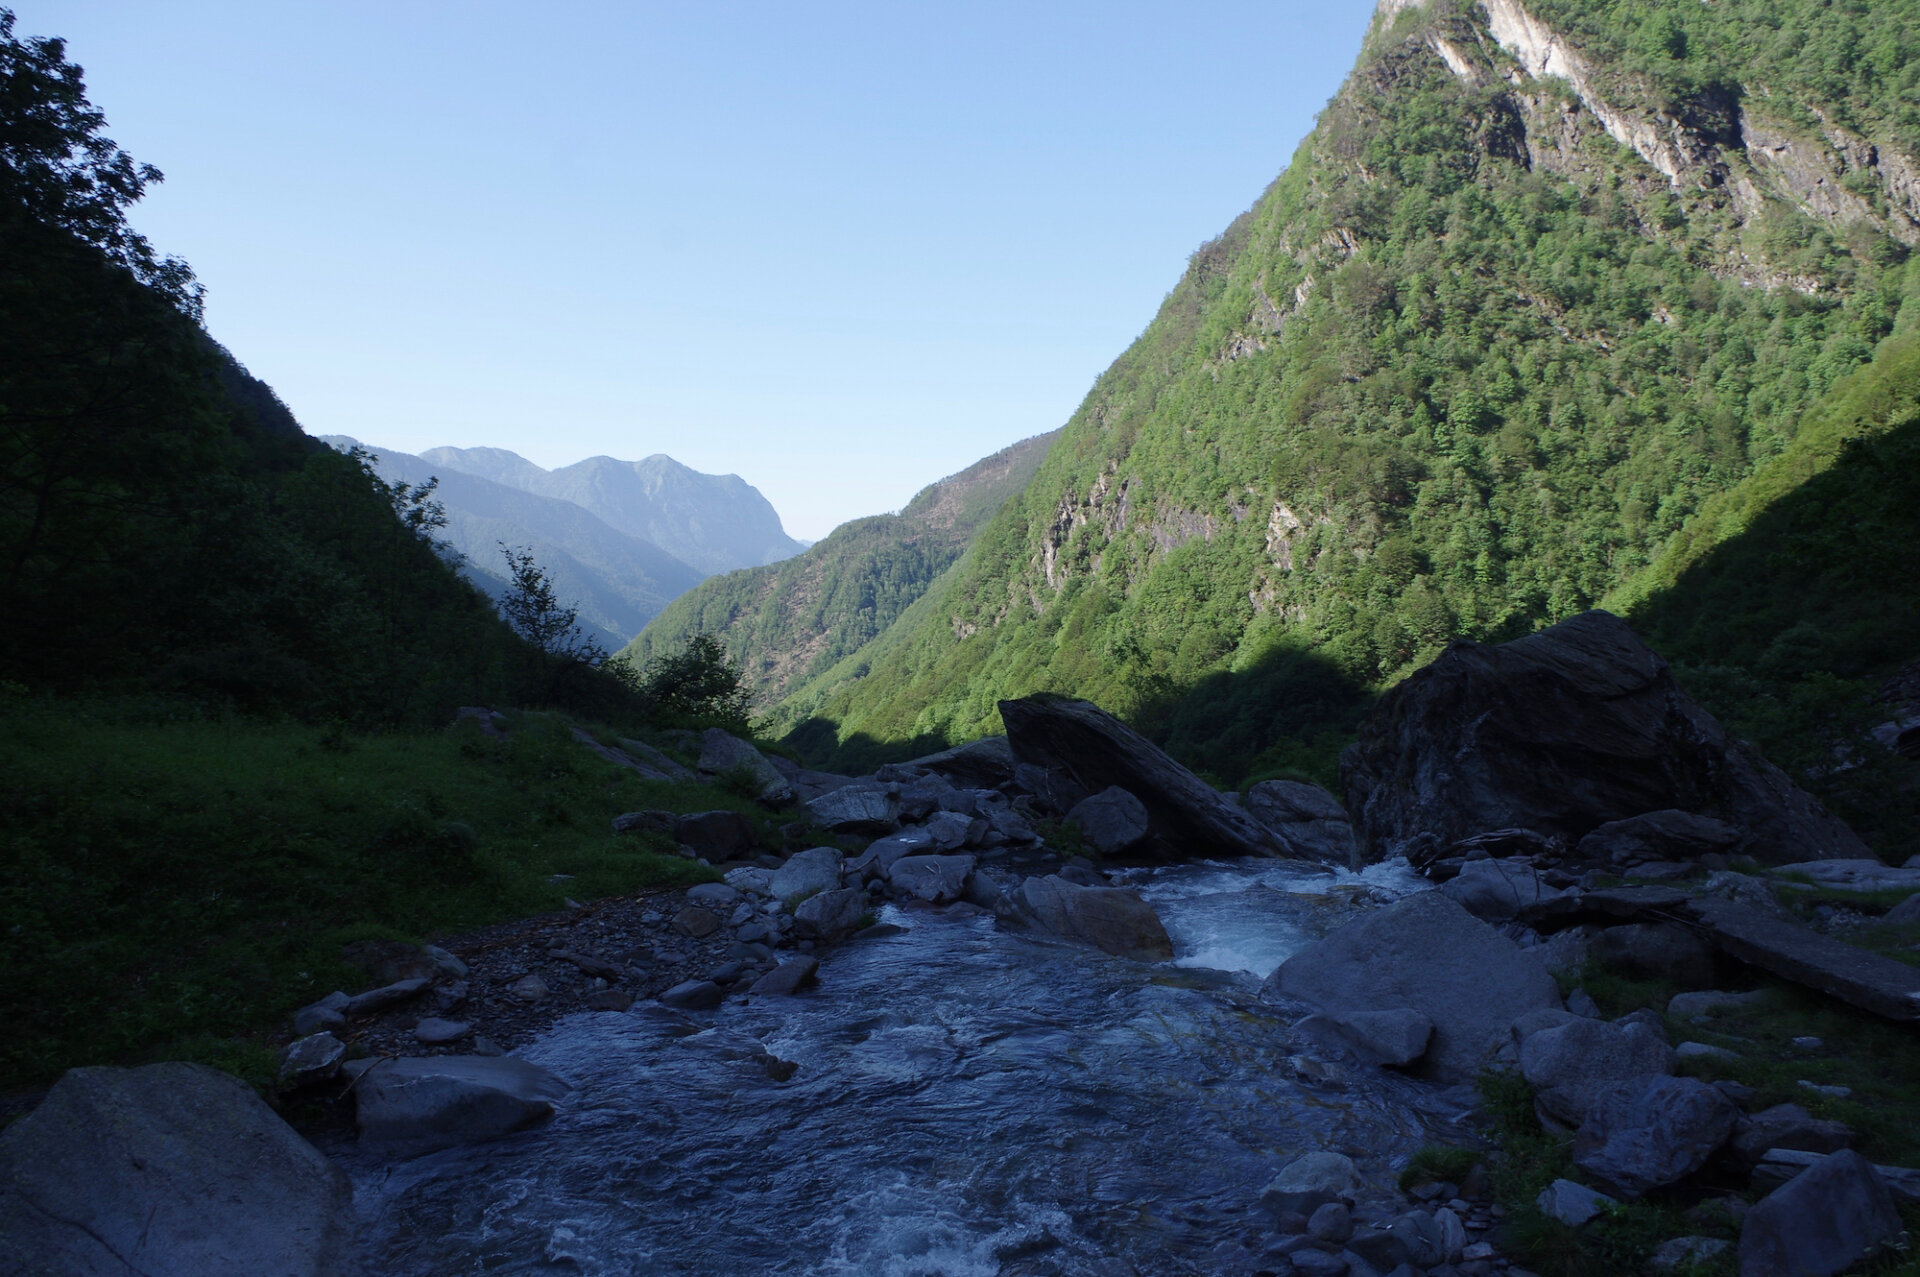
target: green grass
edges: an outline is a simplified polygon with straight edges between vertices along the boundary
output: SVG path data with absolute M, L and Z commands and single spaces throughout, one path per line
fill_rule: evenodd
M 676 856 L 663 836 L 613 835 L 609 819 L 624 810 L 733 808 L 766 827 L 766 816 L 750 802 L 699 783 L 655 783 L 600 760 L 569 739 L 570 723 L 555 716 L 517 715 L 508 740 L 489 740 L 471 723 L 438 732 L 361 736 L 329 728 L 181 718 L 116 706 L 14 700 L 0 706 L 0 791 L 8 796 L 0 831 L 0 1004 L 0 1088 L 36 1084 L 73 1065 L 217 1054 L 206 1045 L 272 1028 L 286 1012 L 331 990 L 366 982 L 338 959 L 343 942 L 377 936 L 420 940 L 562 907 L 565 897 L 588 899 L 709 878 L 713 872 Z
M 1486 1155 L 1485 1150 L 1460 1146 L 1429 1144 L 1417 1151 L 1399 1176 L 1399 1186 L 1404 1190 L 1429 1182 L 1453 1183 L 1458 1184 L 1472 1168 L 1480 1163 Z

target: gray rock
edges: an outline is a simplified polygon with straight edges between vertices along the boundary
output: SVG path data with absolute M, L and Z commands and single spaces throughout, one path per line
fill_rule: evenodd
M 81 1068 L 66 1073 L 35 1110 L 0 1131 L 0 1270 L 26 1277 L 335 1277 L 352 1271 L 352 1200 L 346 1178 L 238 1080 L 203 1066 L 168 1062 L 137 1069 Z
M 1013 779 L 1016 761 L 1006 736 L 988 736 L 942 751 L 911 760 L 906 766 L 918 771 L 937 773 L 959 786 L 996 787 Z
M 1559 931 L 1547 937 L 1539 944 L 1526 948 L 1525 952 L 1552 974 L 1576 974 L 1588 961 L 1591 938 L 1600 928 L 1589 926 L 1576 926 Z
M 1671 923 L 1633 923 L 1605 928 L 1591 942 L 1591 955 L 1608 969 L 1632 979 L 1645 981 L 1664 980 L 1685 988 L 1701 988 L 1711 984 L 1714 971 L 1713 948 L 1690 930 Z
M 690 903 L 718 911 L 734 905 L 741 900 L 741 892 L 726 882 L 697 884 L 687 889 L 686 896 Z
M 465 979 L 469 973 L 468 963 L 441 947 L 430 945 L 422 945 L 421 953 L 434 964 L 438 974 L 456 980 Z
M 1619 1204 L 1617 1199 L 1570 1180 L 1557 1179 L 1538 1195 L 1537 1204 L 1540 1210 L 1548 1216 L 1568 1225 L 1578 1227 L 1598 1216 L 1608 1206 Z
M 1595 1098 L 1574 1140 L 1574 1165 L 1623 1196 L 1637 1197 L 1654 1188 L 1674 1183 L 1699 1169 L 1729 1137 L 1739 1114 L 1735 1106 L 1720 1090 L 1692 1078 L 1654 1076 L 1615 1085 Z
M 1411 1009 L 1431 1019 L 1435 1029 L 1420 1070 L 1445 1081 L 1468 1080 L 1508 1042 L 1509 1028 L 1520 1015 L 1539 1008 L 1561 1006 L 1555 981 L 1508 939 L 1439 892 L 1423 892 L 1363 914 L 1317 942 L 1295 953 L 1269 978 L 1268 989 L 1333 1013 Z
M 929 816 L 922 828 L 932 848 L 941 851 L 952 851 L 967 845 L 976 819 L 960 812 L 948 811 L 936 811 Z
M 753 996 L 785 996 L 793 994 L 815 977 L 819 963 L 817 959 L 809 955 L 801 955 L 782 962 L 778 967 L 762 976 L 752 986 L 749 993 Z
M 1920 891 L 1920 868 L 1891 867 L 1874 858 L 1816 860 L 1779 865 L 1772 872 L 1783 879 L 1805 877 L 1817 885 L 1839 890 L 1856 891 L 1874 891 L 1893 890 Z
M 773 873 L 769 886 L 770 892 L 774 898 L 791 907 L 808 896 L 840 886 L 843 857 L 836 848 L 818 847 L 797 852 Z
M 1535 1033 L 1579 1021 L 1582 1017 L 1571 1010 L 1564 1010 L 1550 1007 L 1536 1009 L 1516 1018 L 1510 1029 L 1513 1043 L 1518 1046 Z
M 884 878 L 896 861 L 903 856 L 935 852 L 936 848 L 932 837 L 923 829 L 915 828 L 873 841 L 862 855 L 861 860 L 872 866 L 872 872 Z
M 738 774 L 750 778 L 756 799 L 763 804 L 776 807 L 792 803 L 796 796 L 791 784 L 752 744 L 718 728 L 710 728 L 703 734 L 697 766 L 701 772 L 709 775 Z
M 927 773 L 900 787 L 897 795 L 899 818 L 907 822 L 919 822 L 941 809 L 941 799 L 954 791 L 954 785 L 944 777 L 936 773 Z
M 1520 1046 L 1520 1063 L 1523 1076 L 1534 1089 L 1537 1104 L 1549 1115 L 1571 1126 L 1585 1121 L 1592 1104 L 1614 1085 L 1652 1074 L 1668 1074 L 1672 1070 L 1673 1051 L 1652 1030 L 1641 1024 L 1577 1019 L 1530 1035 Z
M 1728 1049 L 1708 1044 L 1688 1041 L 1678 1044 L 1674 1049 L 1674 1058 L 1678 1061 L 1699 1059 L 1723 1062 L 1733 1062 L 1739 1059 L 1738 1053 Z
M 1351 1211 L 1344 1202 L 1334 1201 L 1322 1204 L 1313 1211 L 1308 1221 L 1308 1233 L 1318 1241 L 1335 1244 L 1343 1244 L 1353 1235 L 1354 1227 Z
M 1670 999 L 1666 1013 L 1671 1017 L 1696 1020 L 1764 1002 L 1771 997 L 1770 991 L 1762 989 L 1741 993 L 1705 990 L 1680 993 Z
M 612 828 L 616 834 L 639 832 L 651 832 L 671 835 L 678 817 L 676 813 L 661 809 L 650 809 L 623 813 L 615 816 L 612 821 Z
M 771 895 L 772 870 L 757 866 L 741 866 L 727 871 L 724 876 L 727 883 L 746 895 L 763 897 Z
M 1043 814 L 1063 816 L 1088 795 L 1088 790 L 1063 769 L 1044 767 L 1027 763 L 1019 763 L 1015 770 L 1014 783 L 1031 796 L 1034 803 Z
M 1091 793 L 1120 785 L 1146 805 L 1155 837 L 1188 855 L 1288 855 L 1292 853 L 1274 834 L 1245 812 L 1224 801 L 1218 793 L 1152 743 L 1090 702 L 1030 698 L 999 702 L 1013 752 L 1023 762 L 1066 771 Z
M 281 1052 L 278 1075 L 279 1085 L 285 1091 L 329 1080 L 338 1073 L 346 1052 L 346 1046 L 330 1032 L 322 1031 L 299 1039 L 288 1044 Z
M 1741 1277 L 1832 1277 L 1899 1241 L 1903 1225 L 1886 1185 L 1867 1160 L 1851 1150 L 1833 1153 L 1771 1193 L 1748 1212 L 1742 1226 L 1739 1249 Z
M 1284 1166 L 1264 1188 L 1260 1197 L 1261 1206 L 1274 1213 L 1293 1211 L 1306 1215 L 1329 1203 L 1337 1201 L 1351 1202 L 1363 1183 L 1352 1160 L 1344 1155 L 1328 1151 L 1317 1151 L 1300 1156 Z
M 674 927 L 691 938 L 700 939 L 712 935 L 721 928 L 722 920 L 717 914 L 701 907 L 690 905 L 678 911 L 673 920 Z
M 739 858 L 753 850 L 758 841 L 752 824 L 740 813 L 729 810 L 714 810 L 684 815 L 675 822 L 673 836 L 677 842 L 691 848 L 697 856 L 715 863 Z
M 1437 1212 L 1410 1211 L 1395 1220 L 1389 1230 L 1411 1257 L 1411 1261 L 1426 1270 L 1447 1263 L 1465 1247 L 1465 1232 L 1457 1216 L 1451 1209 L 1443 1208 Z
M 885 834 L 897 826 L 901 812 L 900 802 L 884 787 L 870 782 L 857 782 L 810 800 L 804 808 L 815 824 L 831 832 L 861 835 Z
M 1707 854 L 1734 852 L 1746 835 L 1746 831 L 1724 821 L 1678 809 L 1664 809 L 1603 823 L 1581 838 L 1574 851 L 1579 858 L 1590 863 L 1623 868 L 1649 862 L 1695 862 Z
M 1575 988 L 1567 995 L 1566 1002 L 1569 1013 L 1588 1019 L 1603 1019 L 1601 1010 L 1590 994 L 1583 988 Z
M 469 1022 L 451 1021 L 435 1017 L 423 1017 L 413 1029 L 413 1036 L 424 1045 L 441 1045 L 457 1041 L 471 1033 L 473 1025 Z
M 1382 695 L 1342 758 L 1342 786 L 1367 860 L 1401 854 L 1424 835 L 1444 845 L 1486 830 L 1518 827 L 1576 840 L 1610 822 L 1670 809 L 1706 815 L 1750 830 L 1741 850 L 1767 862 L 1867 856 L 1860 838 L 1751 747 L 1731 736 L 1680 688 L 1666 664 L 1616 616 L 1593 610 L 1500 646 L 1455 641 L 1441 656 Z
M 1656 1248 L 1648 1260 L 1648 1267 L 1655 1272 L 1669 1272 L 1679 1268 L 1702 1265 L 1728 1250 L 1730 1244 L 1723 1240 L 1701 1236 L 1685 1236 L 1669 1239 Z
M 718 1005 L 724 1000 L 726 991 L 720 985 L 708 980 L 694 979 L 682 982 L 659 994 L 658 1000 L 662 1005 L 676 1009 L 707 1009 Z
M 1110 856 L 1122 854 L 1142 844 L 1149 836 L 1148 809 L 1133 794 L 1118 786 L 1111 786 L 1077 803 L 1067 814 L 1067 818 L 1075 823 L 1088 844 L 1101 855 Z
M 556 1076 L 528 1062 L 513 1057 L 431 1056 L 381 1061 L 362 1074 L 354 1091 L 357 1105 L 356 1119 L 363 1142 L 397 1146 L 415 1154 L 457 1144 L 495 1139 L 547 1119 L 570 1088 Z
M 943 855 L 939 856 L 908 856 L 895 861 L 888 876 L 890 884 L 897 890 L 933 904 L 947 904 L 962 898 L 967 880 L 974 871 L 976 862 L 972 855 Z
M 507 985 L 505 992 L 508 997 L 529 1005 L 536 1004 L 546 999 L 551 991 L 546 981 L 537 974 L 527 974 Z
M 855 931 L 867 910 L 867 897 L 863 890 L 851 887 L 821 892 L 804 900 L 793 913 L 794 935 L 801 939 L 834 943 Z
M 1076 885 L 1056 875 L 1026 879 L 1014 900 L 1025 919 L 1040 929 L 1060 937 L 1085 943 L 1108 953 L 1140 961 L 1158 961 L 1173 957 L 1172 943 L 1153 908 L 1132 891 L 1119 888 Z
M 1523 909 L 1560 896 L 1562 892 L 1546 884 L 1532 866 L 1520 861 L 1486 859 L 1466 862 L 1456 877 L 1441 886 L 1440 890 L 1461 903 L 1472 915 L 1490 921 L 1502 921 L 1512 918 Z
M 1351 820 L 1336 796 L 1317 786 L 1294 781 L 1275 780 L 1259 782 L 1247 790 L 1244 808 L 1257 820 L 1278 835 L 1298 855 L 1332 865 L 1347 866 L 1355 864 L 1356 846 Z
M 412 998 L 428 987 L 432 981 L 426 978 L 404 979 L 354 996 L 348 1002 L 345 1009 L 349 1015 L 364 1015 L 383 1010 Z
M 1916 893 L 1896 905 L 1885 914 L 1881 920 L 1884 924 L 1902 926 L 1920 923 L 1920 893 Z
M 1300 1021 L 1296 1027 L 1316 1036 L 1320 1022 L 1340 1041 L 1371 1062 L 1401 1067 L 1414 1063 L 1426 1052 L 1433 1032 L 1433 1023 L 1426 1015 L 1408 1008 L 1398 1008 L 1393 1010 L 1333 1012 L 1317 1014 Z
M 1852 1147 L 1857 1139 L 1852 1129 L 1841 1122 L 1815 1118 L 1798 1104 L 1784 1103 L 1752 1115 L 1739 1123 L 1727 1148 L 1736 1163 L 1748 1168 L 1756 1166 L 1769 1151 L 1779 1149 L 1803 1151 L 1824 1155 Z
M 293 1024 L 295 1034 L 302 1037 L 345 1026 L 346 1013 L 351 1001 L 350 996 L 341 991 L 335 991 L 316 1002 L 301 1008 L 294 1013 Z

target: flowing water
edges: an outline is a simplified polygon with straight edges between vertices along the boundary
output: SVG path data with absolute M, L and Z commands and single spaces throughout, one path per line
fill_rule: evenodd
M 1200 865 L 1136 872 L 1130 883 L 1155 904 L 1177 945 L 1173 963 L 1140 964 L 998 928 L 990 918 L 886 907 L 881 919 L 905 930 L 849 942 L 825 956 L 818 987 L 799 997 L 684 1014 L 652 1009 L 572 1016 L 520 1052 L 575 1088 L 551 1123 L 511 1138 L 390 1164 L 347 1154 L 370 1239 L 369 1270 L 386 1277 L 438 1274 L 1089 1274 L 1221 1273 L 1266 1226 L 1257 1195 L 1278 1168 L 1305 1151 L 1344 1151 L 1379 1183 L 1424 1139 L 1418 1111 L 1445 1111 L 1427 1086 L 1373 1071 L 1341 1081 L 1305 1080 L 1292 1066 L 1287 1014 L 1258 997 L 1259 981 L 1288 954 L 1351 914 L 1355 897 L 1412 889 L 1403 869 L 1331 877 L 1273 865 Z M 789 1081 L 770 1078 L 767 1053 L 799 1065 Z

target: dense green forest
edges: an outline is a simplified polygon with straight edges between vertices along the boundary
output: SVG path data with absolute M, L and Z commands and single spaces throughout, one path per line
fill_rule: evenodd
M 1438 1 L 1383 8 L 1353 73 L 1285 172 L 1250 211 L 1197 253 L 1145 334 L 1100 378 L 1029 486 L 982 529 L 935 606 L 859 655 L 870 672 L 818 702 L 802 742 L 819 754 L 870 757 L 877 742 L 914 748 L 997 730 L 997 699 L 1041 690 L 1084 695 L 1132 718 L 1225 782 L 1285 767 L 1331 778 L 1333 752 L 1369 696 L 1459 638 L 1504 639 L 1601 602 L 1661 560 L 1704 508 L 1794 451 L 1800 434 L 1839 411 L 1827 398 L 1895 333 L 1920 328 L 1920 207 L 1914 207 L 1913 44 L 1920 4 L 1721 6 L 1673 3 L 1535 9 L 1585 68 L 1581 82 L 1527 71 L 1528 48 L 1496 39 L 1492 10 Z M 1879 667 L 1920 654 L 1911 626 L 1894 626 L 1876 649 Z
M 958 558 L 980 525 L 1028 483 L 1058 431 L 1015 444 L 923 489 L 898 513 L 850 520 L 801 554 L 781 562 L 710 578 L 674 601 L 621 653 L 624 659 L 642 664 L 683 648 L 694 635 L 722 635 L 762 706 L 772 708 L 772 723 L 784 727 L 805 714 L 801 707 L 855 674 L 839 668 L 847 657 L 890 628 Z

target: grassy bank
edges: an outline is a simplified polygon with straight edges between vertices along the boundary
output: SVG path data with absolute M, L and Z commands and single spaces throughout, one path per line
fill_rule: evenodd
M 612 815 L 646 807 L 692 810 L 729 806 L 764 819 L 749 802 L 712 787 L 647 782 L 572 743 L 564 719 L 516 714 L 507 740 L 489 739 L 473 723 L 435 732 L 357 735 L 331 729 L 196 717 L 174 706 L 31 701 L 17 696 L 0 704 L 0 792 L 8 795 L 0 832 L 0 987 L 0 1088 L 34 1085 L 73 1065 L 169 1056 L 220 1056 L 222 1042 L 273 1026 L 284 1013 L 333 989 L 366 983 L 340 962 L 341 945 L 368 937 L 427 939 L 507 918 L 561 908 L 567 896 L 585 899 L 710 877 L 710 870 L 673 856 L 664 838 L 612 834 Z

